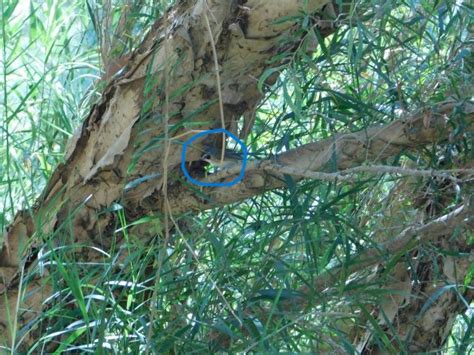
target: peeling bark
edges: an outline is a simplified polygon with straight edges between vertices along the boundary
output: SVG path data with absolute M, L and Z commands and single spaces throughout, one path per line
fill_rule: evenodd
M 474 107 L 469 104 L 462 108 L 457 107 L 453 102 L 446 102 L 433 109 L 431 113 L 421 112 L 386 125 L 375 127 L 359 132 L 341 135 L 321 141 L 308 144 L 288 151 L 267 161 L 250 162 L 247 168 L 247 172 L 242 182 L 229 188 L 214 188 L 204 189 L 205 195 L 209 196 L 208 200 L 204 201 L 193 193 L 187 190 L 182 190 L 180 186 L 170 187 L 170 203 L 173 212 L 180 213 L 191 210 L 201 210 L 237 202 L 273 189 L 285 187 L 283 175 L 267 171 L 268 164 L 277 163 L 282 166 L 289 167 L 295 170 L 294 177 L 295 181 L 301 180 L 297 173 L 308 171 L 331 172 L 358 166 L 363 163 L 375 163 L 384 161 L 399 154 L 404 150 L 415 150 L 425 145 L 447 139 L 451 131 L 446 125 L 446 118 L 452 115 L 454 109 L 459 109 L 466 115 L 468 124 L 467 130 L 474 130 Z M 162 205 L 161 195 L 156 195 L 157 200 L 153 201 L 151 205 Z M 431 118 L 431 124 L 428 128 L 423 123 L 428 113 Z M 238 174 L 239 166 L 233 171 L 226 175 Z M 337 156 L 335 164 L 333 158 Z
M 265 161 L 250 164 L 244 181 L 231 188 L 204 189 L 203 195 L 184 187 L 180 179 L 181 141 L 172 137 L 186 137 L 190 132 L 181 122 L 192 123 L 193 129 L 203 130 L 220 127 L 220 116 L 211 38 L 206 26 L 206 16 L 210 22 L 218 59 L 226 129 L 231 129 L 242 115 L 249 117 L 261 97 L 256 80 L 267 69 L 282 63 L 270 63 L 272 57 L 298 45 L 283 41 L 294 29 L 295 22 L 274 23 L 276 19 L 294 17 L 301 11 L 314 12 L 328 4 L 330 0 L 297 1 L 251 0 L 242 5 L 237 1 L 182 1 L 155 24 L 142 44 L 131 56 L 122 73 L 115 76 L 105 90 L 101 100 L 91 110 L 90 114 L 71 140 L 63 163 L 58 166 L 32 212 L 19 212 L 7 232 L 5 244 L 0 254 L 0 343 L 11 344 L 14 327 L 23 328 L 43 310 L 52 291 L 47 269 L 43 267 L 41 256 L 66 242 L 109 250 L 116 221 L 113 213 L 98 213 L 118 201 L 132 220 L 152 212 L 163 212 L 169 203 L 171 213 L 203 210 L 239 201 L 272 189 L 285 187 L 280 175 L 268 171 Z M 447 102 L 432 112 L 431 126 L 426 127 L 426 112 L 380 127 L 374 127 L 364 132 L 342 135 L 333 139 L 312 143 L 285 153 L 271 161 L 297 170 L 330 172 L 355 166 L 367 161 L 376 162 L 395 156 L 405 149 L 415 149 L 447 138 L 449 131 L 444 125 L 444 118 L 452 114 L 454 104 Z M 78 252 L 78 259 L 90 262 L 102 257 L 96 250 L 84 248 Z M 36 332 L 28 332 L 21 340 L 27 348 L 38 339 Z M 326 21 L 319 24 L 322 34 L 330 34 L 334 25 Z M 473 128 L 473 109 L 466 105 L 463 109 L 468 118 L 469 129 Z M 200 151 L 190 150 L 187 161 L 199 160 Z M 163 192 L 165 171 L 171 178 L 166 182 L 168 203 Z M 169 151 L 163 143 L 166 129 L 169 134 Z M 43 244 L 51 235 L 55 236 L 52 244 Z M 334 156 L 338 156 L 336 166 L 329 164 Z M 25 274 L 31 275 L 27 283 L 22 281 Z M 251 124 L 244 124 L 245 130 L 249 131 Z M 276 76 L 268 78 L 270 83 L 275 80 Z M 19 310 L 17 298 L 22 300 Z M 25 298 L 25 292 L 34 296 Z
M 155 194 L 162 195 L 163 178 L 164 172 L 179 172 L 181 149 L 180 140 L 171 140 L 168 155 L 164 157 L 165 145 L 157 141 L 165 136 L 163 131 L 183 122 L 193 123 L 193 128 L 202 130 L 219 127 L 219 109 L 211 35 L 216 45 L 215 50 L 218 56 L 226 129 L 246 111 L 253 108 L 261 97 L 256 80 L 270 64 L 269 59 L 295 43 L 285 43 L 284 39 L 293 28 L 294 22 L 274 23 L 280 16 L 293 17 L 303 10 L 313 12 L 328 4 L 328 0 L 286 2 L 279 0 L 277 8 L 274 1 L 249 1 L 242 7 L 235 1 L 208 1 L 180 2 L 155 23 L 142 44 L 131 56 L 122 74 L 113 79 L 76 134 L 67 149 L 64 163 L 58 166 L 31 214 L 19 213 L 7 232 L 5 244 L 0 255 L 0 295 L 0 325 L 6 329 L 12 323 L 7 314 L 16 314 L 15 301 L 20 281 L 20 270 L 26 266 L 32 268 L 38 266 L 38 251 L 44 247 L 40 240 L 56 233 L 55 243 L 59 243 L 61 235 L 71 243 L 97 246 L 106 250 L 110 248 L 110 239 L 98 237 L 113 232 L 114 218 L 112 213 L 96 213 L 117 201 L 121 202 L 132 218 L 151 212 L 149 198 Z M 43 297 L 29 304 L 25 312 L 31 318 L 41 311 L 42 303 L 49 294 L 45 293 Z M 126 183 L 140 179 L 145 176 L 156 177 L 125 191 Z M 80 257 L 87 261 L 101 256 L 90 250 L 83 250 Z M 174 137 L 186 134 L 188 130 L 181 126 L 171 132 Z M 200 153 L 196 150 L 187 156 L 188 161 L 198 160 Z M 163 209 L 163 202 L 153 205 L 154 209 Z M 206 21 L 210 22 L 212 33 L 208 33 Z M 31 291 L 34 286 L 30 283 L 25 291 Z M 32 339 L 25 339 L 25 345 L 31 344 Z M 25 258 L 29 260 L 28 265 L 24 265 Z
M 423 234 L 426 244 L 418 247 L 409 253 L 409 263 L 401 261 L 390 271 L 390 277 L 385 283 L 385 289 L 390 291 L 390 295 L 384 298 L 379 305 L 366 304 L 367 309 L 371 309 L 371 315 L 385 334 L 387 341 L 395 352 L 417 353 L 422 352 L 438 352 L 445 343 L 457 315 L 465 312 L 474 299 L 473 289 L 465 286 L 464 281 L 470 266 L 474 262 L 473 249 L 468 240 L 468 236 L 474 229 L 472 204 L 468 211 L 461 220 L 455 219 L 441 227 L 437 232 Z M 380 347 L 380 338 L 375 342 L 373 326 L 367 321 L 367 315 L 361 318 L 368 323 L 361 322 L 352 329 L 353 342 L 361 354 L 385 354 L 387 349 Z M 381 268 L 376 267 L 371 278 L 374 281 L 381 278 Z M 439 247 L 447 253 L 441 256 L 436 250 Z M 458 236 L 453 238 L 453 233 Z

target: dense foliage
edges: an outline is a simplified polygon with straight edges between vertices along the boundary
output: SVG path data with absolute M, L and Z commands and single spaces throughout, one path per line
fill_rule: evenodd
M 342 279 L 330 289 L 312 289 L 311 299 L 301 300 L 300 288 L 313 286 L 319 274 L 335 264 L 350 265 L 354 254 L 396 235 L 408 225 L 439 216 L 470 193 L 470 185 L 456 186 L 442 179 L 378 173 L 358 175 L 356 182 L 334 182 L 307 180 L 297 183 L 288 176 L 285 187 L 237 204 L 195 215 L 175 216 L 169 244 L 163 246 L 162 215 L 150 216 L 136 221 L 128 220 L 119 203 L 114 207 L 121 221 L 116 233 L 124 233 L 128 243 L 104 252 L 104 263 L 91 270 L 66 253 L 55 254 L 54 261 L 68 267 L 57 267 L 55 300 L 42 317 L 43 335 L 33 353 L 62 333 L 65 337 L 60 349 L 79 349 L 92 352 L 101 347 L 132 354 L 151 347 L 160 352 L 202 352 L 227 349 L 232 352 L 258 351 L 325 352 L 334 347 L 355 352 L 351 331 L 355 324 L 370 325 L 378 342 L 391 349 L 379 326 L 371 320 L 370 307 L 384 301 L 389 293 L 391 270 L 402 255 L 388 255 L 377 279 L 365 279 L 378 266 L 368 267 L 350 280 Z M 339 17 L 337 30 L 322 42 L 313 15 L 301 13 L 298 30 L 290 34 L 299 40 L 299 46 L 281 54 L 274 62 L 285 63 L 263 74 L 259 84 L 267 96 L 257 109 L 255 124 L 246 142 L 253 159 L 274 155 L 306 143 L 390 122 L 449 99 L 460 103 L 472 100 L 473 40 L 473 9 L 468 1 L 361 1 L 353 2 L 349 14 Z M 108 59 L 121 57 L 136 47 L 152 22 L 168 6 L 140 0 L 124 4 L 95 1 L 3 1 L 1 38 L 0 227 L 5 230 L 17 210 L 31 208 L 64 153 L 66 142 L 101 94 Z M 399 155 L 384 165 L 431 170 L 473 166 L 472 135 L 463 131 L 465 117 L 455 114 L 447 123 L 455 128 L 448 142 Z M 444 350 L 451 354 L 472 351 L 472 314 L 465 313 L 455 325 Z M 127 226 L 143 223 L 158 232 L 151 246 L 142 244 L 138 235 L 127 235 Z M 428 244 L 419 248 L 418 253 L 431 260 L 444 255 L 440 246 Z M 293 312 L 281 302 L 308 304 L 304 312 Z M 277 83 L 269 88 L 263 83 L 275 71 L 281 73 Z M 113 256 L 121 247 L 129 250 L 128 259 L 119 261 Z M 313 49 L 315 39 L 322 44 Z

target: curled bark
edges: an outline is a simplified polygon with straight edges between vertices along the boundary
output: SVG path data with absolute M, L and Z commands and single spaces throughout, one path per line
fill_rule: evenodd
M 311 143 L 280 155 L 271 161 L 290 169 L 279 172 L 264 162 L 250 164 L 244 181 L 230 188 L 203 189 L 199 194 L 184 185 L 180 175 L 181 139 L 191 133 L 184 123 L 198 130 L 220 127 L 220 110 L 224 111 L 226 129 L 231 129 L 242 115 L 249 117 L 261 97 L 256 80 L 267 69 L 279 65 L 270 61 L 276 55 L 295 47 L 298 43 L 282 41 L 294 29 L 295 21 L 275 22 L 280 18 L 295 18 L 301 11 L 314 12 L 329 4 L 329 0 L 291 1 L 281 0 L 251 1 L 181 1 L 153 26 L 142 45 L 128 58 L 125 69 L 113 78 L 83 124 L 77 131 L 66 152 L 64 163 L 59 165 L 33 210 L 18 213 L 8 230 L 0 258 L 0 343 L 30 347 L 39 335 L 27 328 L 35 326 L 34 320 L 51 302 L 52 287 L 45 261 L 57 248 L 66 245 L 80 245 L 75 260 L 95 262 L 104 256 L 96 250 L 110 250 L 116 225 L 115 215 L 106 209 L 119 202 L 132 220 L 153 212 L 163 212 L 169 203 L 171 213 L 177 214 L 189 211 L 199 211 L 239 201 L 272 189 L 285 187 L 282 174 L 293 174 L 296 180 L 303 178 L 297 172 L 331 172 L 356 166 L 365 162 L 377 162 L 395 156 L 405 149 L 413 149 L 448 138 L 445 118 L 458 109 L 453 102 L 441 103 L 433 112 L 423 112 L 385 126 L 371 128 L 367 131 L 342 135 L 329 140 Z M 322 21 L 317 24 L 323 34 L 329 34 L 335 25 L 331 22 Z M 217 87 L 213 59 L 215 52 L 218 58 L 221 87 Z M 467 105 L 461 109 L 468 118 L 469 129 L 473 128 L 473 110 Z M 194 150 L 186 157 L 188 161 L 199 160 L 200 150 Z M 251 126 L 247 121 L 242 134 L 247 134 Z M 431 114 L 430 125 L 426 126 L 426 114 Z M 336 166 L 331 165 L 332 157 L 338 157 Z M 206 18 L 210 21 L 211 33 L 207 30 Z M 277 79 L 275 74 L 268 79 L 269 84 Z M 17 328 L 26 329 L 24 333 L 17 334 Z M 143 232 L 144 244 L 149 236 Z M 173 177 L 163 182 L 165 175 Z M 219 93 L 222 98 L 221 104 L 217 99 Z
M 252 110 L 261 97 L 256 80 L 266 69 L 279 64 L 268 62 L 272 57 L 298 44 L 282 41 L 294 29 L 295 21 L 275 22 L 282 17 L 295 19 L 301 11 L 315 12 L 327 4 L 330 0 L 293 1 L 247 1 L 244 7 L 238 0 L 211 1 L 179 2 L 154 24 L 144 41 L 128 60 L 124 70 L 113 79 L 104 91 L 100 102 L 96 104 L 69 144 L 65 156 L 65 162 L 58 166 L 33 211 L 18 214 L 6 233 L 6 241 L 0 254 L 0 324 L 7 332 L 2 332 L 3 342 L 11 343 L 17 322 L 15 317 L 7 316 L 17 314 L 17 298 L 24 299 L 19 291 L 22 271 L 42 267 L 37 254 L 45 248 L 43 241 L 54 235 L 54 243 L 47 246 L 46 250 L 64 243 L 97 246 L 105 250 L 111 247 L 111 239 L 98 237 L 113 233 L 115 222 L 113 213 L 98 213 L 119 200 L 132 219 L 154 210 L 163 210 L 164 201 L 152 205 L 156 200 L 155 195 L 163 196 L 163 172 L 178 172 L 181 158 L 181 141 L 172 137 L 184 136 L 190 132 L 183 123 L 189 123 L 195 129 L 204 130 L 220 126 L 219 113 L 223 106 L 226 128 L 230 128 L 245 112 Z M 28 320 L 40 313 L 47 296 L 47 292 L 29 304 L 25 311 Z M 80 251 L 82 260 L 93 260 L 101 255 L 88 249 Z M 221 87 L 217 88 L 213 56 L 215 52 L 218 58 Z M 198 160 L 199 151 L 195 150 L 187 156 L 188 161 Z M 27 347 L 34 339 L 28 333 L 23 340 Z M 332 31 L 333 25 L 321 23 L 319 28 Z M 35 289 L 32 282 L 22 290 L 27 293 Z M 172 134 L 165 145 L 163 140 L 170 127 Z M 26 324 L 21 320 L 18 324 L 21 328 Z M 141 179 L 143 183 L 130 186 Z M 222 97 L 222 102 L 218 103 L 217 96 Z

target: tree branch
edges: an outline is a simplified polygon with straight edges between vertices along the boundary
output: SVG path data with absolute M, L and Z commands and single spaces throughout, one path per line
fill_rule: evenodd
M 333 181 L 336 176 L 342 176 L 339 180 L 347 180 L 340 174 L 364 171 L 375 172 L 402 172 L 391 168 L 385 171 L 378 169 L 360 166 L 360 164 L 375 164 L 396 156 L 405 151 L 420 149 L 426 145 L 432 143 L 440 142 L 449 138 L 452 129 L 448 124 L 448 117 L 452 117 L 455 109 L 460 111 L 465 117 L 467 124 L 465 128 L 466 132 L 474 131 L 474 105 L 467 103 L 461 106 L 453 102 L 445 102 L 439 104 L 429 112 L 421 111 L 409 117 L 404 118 L 383 126 L 376 126 L 360 132 L 343 134 L 317 142 L 304 145 L 281 154 L 271 159 L 260 161 L 249 161 L 244 179 L 239 183 L 231 187 L 204 188 L 202 193 L 207 196 L 205 200 L 190 189 L 183 189 L 181 185 L 176 185 L 170 195 L 170 203 L 175 214 L 191 210 L 203 210 L 238 202 L 270 190 L 285 187 L 284 174 L 292 175 L 296 182 L 304 178 L 327 180 Z M 241 166 L 236 166 L 213 177 L 212 181 L 238 174 Z M 151 200 L 154 206 L 161 206 L 162 202 L 158 195 L 156 200 Z M 428 172 L 418 172 L 410 171 L 412 175 L 428 176 Z M 428 128 L 425 124 L 427 115 L 431 123 Z M 446 172 L 439 172 L 439 176 L 444 176 Z

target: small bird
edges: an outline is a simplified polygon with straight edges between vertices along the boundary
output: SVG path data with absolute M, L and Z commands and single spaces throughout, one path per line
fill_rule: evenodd
M 217 147 L 213 146 L 204 146 L 204 153 L 200 160 L 206 161 L 211 164 L 215 167 L 222 169 L 226 169 L 235 164 L 239 163 L 243 160 L 241 155 L 229 149 L 225 149 L 224 154 L 224 159 L 222 162 L 221 157 L 222 148 Z

